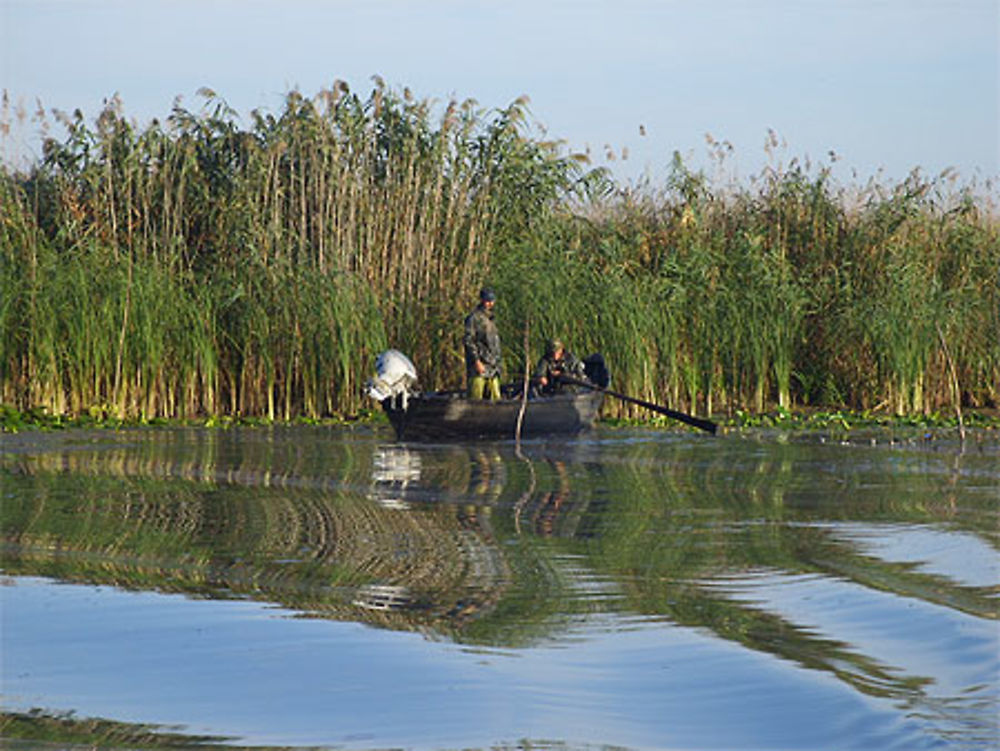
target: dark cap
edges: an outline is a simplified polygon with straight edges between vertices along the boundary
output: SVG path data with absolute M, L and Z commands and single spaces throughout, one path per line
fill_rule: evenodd
M 495 302 L 496 298 L 496 295 L 493 289 L 489 287 L 485 287 L 480 290 L 480 299 L 485 302 Z
M 546 346 L 546 354 L 554 354 L 556 351 L 564 348 L 563 342 L 558 338 L 552 338 L 547 341 Z

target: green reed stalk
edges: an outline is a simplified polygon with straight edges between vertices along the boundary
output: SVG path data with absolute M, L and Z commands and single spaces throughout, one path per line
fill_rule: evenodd
M 700 413 L 823 404 L 910 412 L 939 410 L 957 397 L 970 406 L 994 406 L 1000 398 L 1000 234 L 995 209 L 980 193 L 915 175 L 897 185 L 871 185 L 856 194 L 834 187 L 828 170 L 798 164 L 769 168 L 747 186 L 717 186 L 676 159 L 664 185 L 621 189 L 598 170 L 587 172 L 561 146 L 533 138 L 525 99 L 489 113 L 470 101 L 436 107 L 377 81 L 365 98 L 339 83 L 311 99 L 292 91 L 278 114 L 254 112 L 246 124 L 212 91 L 198 113 L 176 107 L 167 120 L 139 129 L 125 119 L 121 103 L 113 100 L 90 127 L 79 114 L 61 118 L 66 138 L 46 141 L 44 159 L 25 174 L 0 169 L 0 400 L 24 408 L 43 404 L 57 413 L 95 410 L 133 417 L 235 414 L 286 419 L 355 412 L 366 406 L 360 389 L 380 349 L 398 346 L 416 361 L 424 388 L 462 386 L 461 321 L 485 281 L 499 288 L 501 334 L 518 342 L 527 319 L 533 321 L 530 358 L 539 356 L 544 339 L 558 334 L 578 355 L 601 350 L 611 364 L 617 388 L 641 398 Z M 521 372 L 523 354 L 509 347 L 507 373 Z M 934 323 L 947 341 L 955 378 L 949 371 Z M 638 418 L 634 407 L 616 403 L 608 412 Z

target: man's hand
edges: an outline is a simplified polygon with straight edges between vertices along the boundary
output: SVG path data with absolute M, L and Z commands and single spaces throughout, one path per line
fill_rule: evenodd
M 474 365 L 476 371 L 478 375 L 482 376 L 485 372 L 485 366 L 482 361 L 477 359 Z

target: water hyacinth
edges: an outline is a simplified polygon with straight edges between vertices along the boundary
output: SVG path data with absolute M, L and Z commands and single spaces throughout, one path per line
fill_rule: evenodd
M 0 403 L 73 415 L 95 410 L 127 418 L 235 415 L 282 419 L 356 413 L 366 405 L 361 388 L 379 350 L 395 345 L 415 360 L 425 389 L 462 386 L 461 322 L 482 283 L 496 287 L 508 378 L 517 379 L 548 337 L 559 335 L 578 355 L 601 350 L 612 367 L 615 387 L 636 397 L 706 414 L 818 405 L 912 413 L 998 405 L 1000 393 L 1000 225 L 988 192 L 946 175 L 849 190 L 835 186 L 827 169 L 804 165 L 772 166 L 745 186 L 717 185 L 677 160 L 663 185 L 620 186 L 562 146 L 534 137 L 525 98 L 495 112 L 466 100 L 440 108 L 377 81 L 366 98 L 339 82 L 311 99 L 291 91 L 280 114 L 254 112 L 246 124 L 211 91 L 197 113 L 176 106 L 167 121 L 138 128 L 113 100 L 90 126 L 79 113 L 60 117 L 66 137 L 46 140 L 43 159 L 27 171 L 0 169 Z M 627 404 L 606 405 L 615 416 L 643 417 Z

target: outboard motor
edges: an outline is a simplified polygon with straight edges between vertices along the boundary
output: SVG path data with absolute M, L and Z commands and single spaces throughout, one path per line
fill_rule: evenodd
M 407 408 L 407 400 L 409 395 L 415 392 L 418 379 L 416 369 L 411 360 L 403 353 L 395 349 L 390 349 L 377 356 L 375 364 L 376 368 L 376 376 L 368 380 L 366 384 L 367 393 L 372 398 L 380 402 L 391 397 L 396 397 L 401 403 L 403 411 Z

